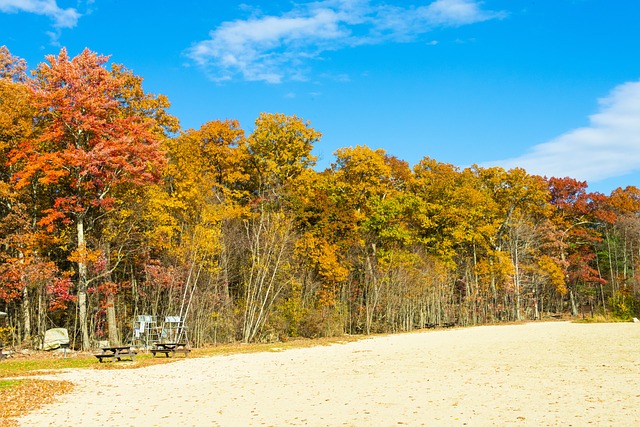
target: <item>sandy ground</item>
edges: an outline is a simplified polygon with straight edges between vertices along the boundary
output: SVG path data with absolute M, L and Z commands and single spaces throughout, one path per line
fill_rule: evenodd
M 443 330 L 373 338 L 346 344 L 273 352 L 191 359 L 134 370 L 74 370 L 55 377 L 78 384 L 74 392 L 19 420 L 21 426 L 167 426 L 464 426 L 640 426 L 640 324 L 577 324 L 558 322 Z

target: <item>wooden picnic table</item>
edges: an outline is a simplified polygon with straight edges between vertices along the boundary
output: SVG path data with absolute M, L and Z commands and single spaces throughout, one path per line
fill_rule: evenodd
M 150 351 L 153 355 L 154 358 L 157 353 L 164 353 L 166 357 L 170 357 L 175 356 L 176 353 L 183 353 L 186 358 L 191 350 L 189 347 L 188 343 L 182 342 L 172 342 L 170 343 L 155 343 L 154 346 Z
M 130 346 L 114 346 L 112 347 L 101 347 L 102 353 L 97 354 L 93 355 L 101 362 L 105 359 L 110 359 L 114 362 L 117 360 L 122 360 L 122 358 L 128 358 L 132 361 L 134 361 L 134 356 L 138 353 L 135 349 Z

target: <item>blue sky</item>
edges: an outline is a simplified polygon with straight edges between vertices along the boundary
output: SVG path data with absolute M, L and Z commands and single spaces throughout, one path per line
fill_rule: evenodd
M 640 2 L 628 0 L 457 0 L 393 1 L 353 0 L 213 2 L 209 1 L 41 0 L 0 0 L 0 43 L 35 68 L 47 54 L 58 53 L 63 45 L 74 56 L 87 47 L 125 65 L 143 78 L 146 91 L 167 95 L 184 129 L 195 128 L 212 119 L 237 118 L 248 133 L 260 111 L 299 115 L 324 135 L 315 149 L 320 169 L 330 165 L 336 148 L 359 145 L 381 148 L 413 165 L 426 156 L 462 167 L 477 163 L 482 166 L 524 167 L 528 172 L 550 176 L 569 176 L 589 182 L 589 189 L 607 194 L 616 187 L 640 184 Z

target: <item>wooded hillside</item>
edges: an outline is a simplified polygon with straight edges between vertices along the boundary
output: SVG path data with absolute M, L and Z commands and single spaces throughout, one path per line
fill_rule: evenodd
M 587 184 L 568 177 L 538 177 L 519 169 L 473 167 L 462 169 L 426 157 L 411 169 L 407 162 L 356 142 L 337 151 L 330 169 L 317 172 L 312 151 L 322 135 L 297 116 L 263 113 L 256 119 L 253 131 L 247 135 L 234 120 L 212 120 L 196 130 L 181 130 L 177 119 L 168 113 L 169 102 L 164 96 L 145 93 L 140 78 L 122 65 L 108 65 L 108 58 L 87 50 L 71 59 L 64 48 L 58 56 L 50 56 L 29 76 L 24 62 L 2 47 L 0 51 L 0 310 L 9 313 L 7 326 L 0 329 L 0 342 L 37 346 L 47 328 L 69 328 L 74 347 L 88 349 L 98 340 L 130 342 L 134 315 L 186 316 L 192 344 L 283 339 L 289 337 L 402 331 L 439 325 L 466 325 L 540 318 L 563 313 L 578 316 L 607 315 L 625 319 L 640 315 L 640 286 L 637 273 L 640 251 L 640 190 L 635 187 L 620 188 L 607 195 L 589 192 Z

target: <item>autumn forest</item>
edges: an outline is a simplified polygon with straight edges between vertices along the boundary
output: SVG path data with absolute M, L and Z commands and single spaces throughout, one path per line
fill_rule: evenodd
M 64 48 L 31 71 L 5 47 L 0 47 L 0 311 L 8 313 L 5 324 L 0 323 L 0 342 L 38 347 L 47 328 L 68 328 L 74 349 L 90 349 L 99 341 L 131 342 L 133 318 L 138 315 L 185 316 L 192 346 L 235 341 L 250 342 L 312 337 L 406 331 L 430 327 L 545 319 L 562 316 L 628 319 L 640 315 L 640 188 L 618 188 L 609 195 L 589 192 L 587 183 L 567 177 L 539 177 L 520 169 L 470 167 L 462 169 L 425 156 L 416 166 L 360 143 L 337 150 L 331 167 L 318 172 L 312 151 L 322 134 L 302 118 L 273 113 L 260 113 L 248 135 L 235 120 L 212 120 L 198 129 L 182 130 L 165 96 L 144 92 L 141 76 L 88 49 L 72 59 Z

